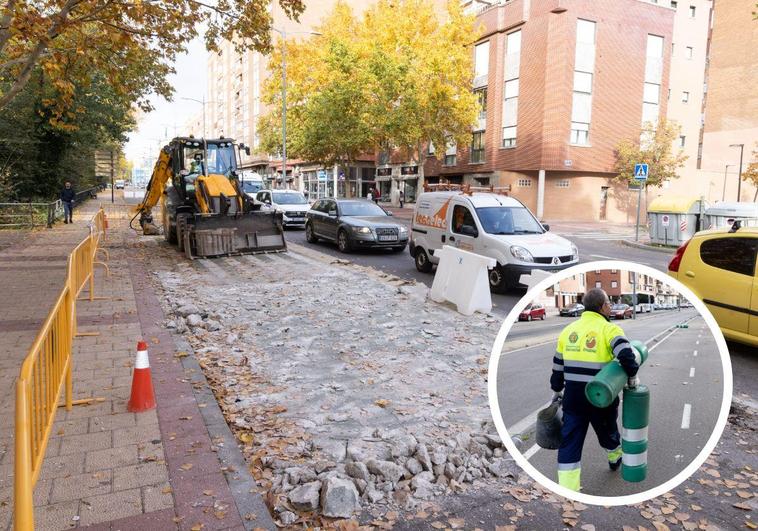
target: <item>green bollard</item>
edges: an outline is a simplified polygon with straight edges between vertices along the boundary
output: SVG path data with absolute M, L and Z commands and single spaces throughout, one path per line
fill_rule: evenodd
M 650 395 L 649 389 L 643 385 L 633 388 L 624 388 L 623 393 L 622 418 L 622 478 L 629 482 L 640 482 L 646 478 L 647 472 L 648 426 L 649 425 Z
M 604 408 L 610 406 L 615 399 L 624 388 L 628 380 L 628 376 L 616 359 L 604 367 L 585 387 L 585 396 L 592 405 L 599 408 Z M 641 341 L 631 341 L 632 346 L 640 356 L 639 365 L 644 364 L 648 356 L 648 350 Z

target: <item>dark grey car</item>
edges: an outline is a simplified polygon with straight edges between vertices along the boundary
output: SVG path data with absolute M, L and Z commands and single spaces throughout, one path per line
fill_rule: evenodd
M 391 214 L 372 202 L 361 199 L 322 199 L 315 202 L 306 215 L 306 239 L 310 244 L 322 239 L 336 242 L 341 252 L 365 248 L 388 248 L 395 252 L 404 251 L 408 241 L 408 230 L 403 224 L 392 219 Z

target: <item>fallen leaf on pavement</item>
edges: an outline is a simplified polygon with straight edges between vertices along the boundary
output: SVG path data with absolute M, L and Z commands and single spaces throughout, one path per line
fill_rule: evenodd
M 653 526 L 655 527 L 657 531 L 670 531 L 670 528 L 665 524 L 658 522 L 653 522 Z
M 212 490 L 205 490 L 204 489 L 203 494 L 207 496 L 212 496 L 214 495 L 214 491 Z
M 194 417 L 190 416 L 183 416 L 178 418 L 181 420 L 190 420 Z
M 444 529 L 446 526 L 443 522 L 437 521 L 431 523 L 431 527 L 435 528 L 436 529 Z
M 461 518 L 449 518 L 448 521 L 450 525 L 451 528 L 456 529 L 463 528 L 465 524 L 465 520 Z
M 250 432 L 247 432 L 240 434 L 239 439 L 244 443 L 249 443 L 253 441 L 253 436 Z
M 733 507 L 744 510 L 749 511 L 753 510 L 752 509 L 750 505 L 746 503 L 742 502 L 738 503 L 733 503 Z
M 203 529 L 204 525 L 205 524 L 200 523 L 195 525 L 191 528 L 191 531 L 200 531 Z
M 181 464 L 180 468 L 185 471 L 187 471 L 194 467 L 192 463 L 186 463 L 182 465 Z
M 702 510 L 702 507 L 698 505 L 693 504 L 690 506 L 693 511 L 698 511 Z
M 750 493 L 746 491 L 736 491 L 737 496 L 744 499 L 749 499 L 753 497 L 754 496 Z
M 172 488 L 169 486 L 165 487 L 164 487 L 161 492 L 164 494 L 167 494 L 172 493 Z
M 376 405 L 382 408 L 386 408 L 388 404 L 389 406 L 390 401 L 385 399 L 379 399 L 375 401 L 375 405 Z
M 174 357 L 179 358 L 187 357 L 188 355 L 188 353 L 184 351 L 182 351 L 175 353 Z
M 685 521 L 689 519 L 690 518 L 690 514 L 678 512 L 674 514 L 676 518 L 681 521 Z

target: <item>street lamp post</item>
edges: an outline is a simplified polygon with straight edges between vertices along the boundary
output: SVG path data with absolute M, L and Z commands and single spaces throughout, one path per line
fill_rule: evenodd
M 731 144 L 730 147 L 740 147 L 740 158 L 738 176 L 738 190 L 737 201 L 740 202 L 741 192 L 741 179 L 742 167 L 743 157 L 744 143 L 742 144 Z
M 195 98 L 184 97 L 180 98 L 184 100 L 193 101 L 202 104 L 203 124 L 203 138 L 206 138 L 206 104 L 213 103 L 218 103 L 215 101 L 206 101 L 204 94 L 202 100 L 195 99 Z
M 287 163 L 286 138 L 286 127 L 287 123 L 286 119 L 287 105 L 286 107 L 287 87 L 287 79 L 286 75 L 287 71 L 286 58 L 286 41 L 288 34 L 284 29 L 279 29 L 272 27 L 271 29 L 280 34 L 282 41 L 282 183 L 281 187 L 286 190 L 287 184 L 287 172 L 286 167 Z M 320 35 L 321 33 L 312 31 L 299 31 L 289 33 L 289 35 L 299 34 Z
M 722 194 L 722 202 L 725 201 L 725 193 L 727 177 L 728 168 L 734 164 L 726 164 L 725 167 L 724 180 Z

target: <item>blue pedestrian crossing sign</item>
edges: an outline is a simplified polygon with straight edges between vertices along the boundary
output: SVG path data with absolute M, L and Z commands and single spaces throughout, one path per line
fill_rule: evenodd
M 635 164 L 634 171 L 634 179 L 640 181 L 647 180 L 648 176 L 648 164 L 644 163 Z

